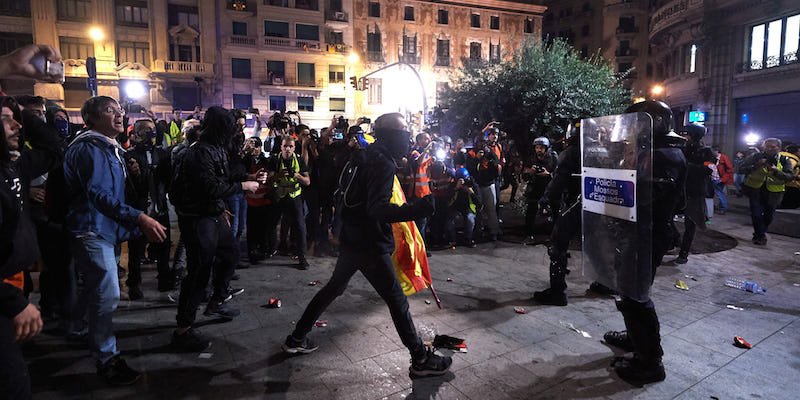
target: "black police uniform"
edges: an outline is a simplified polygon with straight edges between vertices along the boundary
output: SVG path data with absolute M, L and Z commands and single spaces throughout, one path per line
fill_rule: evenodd
M 541 176 L 535 174 L 542 170 L 552 174 L 557 166 L 558 160 L 557 155 L 549 150 L 541 160 L 535 154 L 530 164 L 526 169 L 533 169 L 528 178 L 528 184 L 526 190 L 526 212 L 525 216 L 526 232 L 530 237 L 534 235 L 536 217 L 539 209 L 539 201 L 544 194 L 547 186 L 551 180 L 551 175 Z
M 715 163 L 716 159 L 711 149 L 699 143 L 692 143 L 685 147 L 684 154 L 687 161 L 687 175 L 685 189 L 686 203 L 684 213 L 684 233 L 681 242 L 678 260 L 686 261 L 698 226 L 705 223 L 705 201 L 712 171 L 704 164 L 708 162 Z

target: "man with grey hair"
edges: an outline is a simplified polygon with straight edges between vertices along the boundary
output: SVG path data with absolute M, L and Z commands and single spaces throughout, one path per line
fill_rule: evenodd
M 390 202 L 396 177 L 397 167 L 395 161 L 407 155 L 411 136 L 402 113 L 392 113 L 380 116 L 375 122 L 375 142 L 366 149 L 354 152 L 345 171 L 353 170 L 349 182 L 339 188 L 342 198 L 338 207 L 342 208 L 343 227 L 340 238 L 340 253 L 333 273 L 329 281 L 312 299 L 291 335 L 286 338 L 283 348 L 286 353 L 309 353 L 319 348 L 306 337 L 317 320 L 334 299 L 343 293 L 351 277 L 359 270 L 388 305 L 397 333 L 411 354 L 410 374 L 415 376 L 442 375 L 448 370 L 452 362 L 451 358 L 439 356 L 421 342 L 413 323 L 406 297 L 396 277 L 391 257 L 394 250 L 394 240 L 391 223 L 414 220 L 431 216 L 435 208 L 430 194 L 412 203 L 397 205 Z
M 762 152 L 751 155 L 740 168 L 740 172 L 746 176 L 742 191 L 749 197 L 751 216 L 754 231 L 752 241 L 756 245 L 766 245 L 767 241 L 766 233 L 769 225 L 772 221 L 776 207 L 780 204 L 785 190 L 785 184 L 793 179 L 791 161 L 785 156 L 780 154 L 781 140 L 776 138 L 766 138 L 762 144 Z

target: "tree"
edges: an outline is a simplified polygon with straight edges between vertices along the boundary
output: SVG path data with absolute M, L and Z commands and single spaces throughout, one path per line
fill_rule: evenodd
M 466 60 L 448 88 L 444 91 L 442 103 L 448 110 L 446 119 L 457 132 L 470 131 L 475 134 L 486 122 L 494 120 L 502 122 L 502 129 L 519 143 L 523 152 L 535 137 L 542 136 L 561 138 L 565 127 L 573 119 L 621 113 L 631 101 L 631 92 L 623 87 L 622 80 L 629 71 L 617 76 L 611 66 L 598 54 L 584 60 L 570 45 L 558 39 L 547 43 L 540 40 L 528 39 L 507 60 L 496 64 Z

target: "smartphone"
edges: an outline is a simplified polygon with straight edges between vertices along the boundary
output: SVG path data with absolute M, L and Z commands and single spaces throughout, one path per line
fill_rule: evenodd
M 35 67 L 38 72 L 47 74 L 52 77 L 50 82 L 57 83 L 64 83 L 65 79 L 64 70 L 64 65 L 62 61 L 52 62 L 46 59 L 44 55 L 37 55 L 31 59 L 30 63 Z

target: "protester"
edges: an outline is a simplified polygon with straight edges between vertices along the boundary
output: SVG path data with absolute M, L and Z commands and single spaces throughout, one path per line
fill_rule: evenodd
M 732 161 L 732 166 L 734 174 L 734 179 L 733 183 L 736 189 L 736 193 L 737 197 L 743 197 L 742 189 L 742 185 L 745 179 L 745 175 L 740 172 L 741 167 L 745 160 L 745 153 L 742 151 L 737 151 L 735 157 Z
M 718 178 L 713 180 L 714 191 L 719 199 L 719 209 L 718 213 L 721 215 L 725 215 L 727 208 L 727 197 L 725 189 L 727 185 L 733 184 L 733 169 L 730 159 L 724 154 L 720 152 L 720 147 L 716 145 L 712 147 L 716 160 L 716 167 Z

